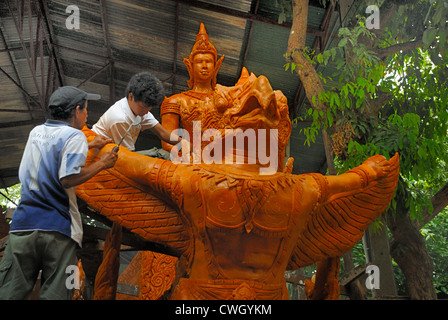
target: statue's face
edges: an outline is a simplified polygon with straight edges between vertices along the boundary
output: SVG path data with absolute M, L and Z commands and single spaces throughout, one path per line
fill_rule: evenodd
M 192 65 L 193 67 L 193 71 L 195 82 L 199 82 L 204 83 L 211 82 L 214 72 L 214 56 L 209 53 L 199 53 L 194 56 Z

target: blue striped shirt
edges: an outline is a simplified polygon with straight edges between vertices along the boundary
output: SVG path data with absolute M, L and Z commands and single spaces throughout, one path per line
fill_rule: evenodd
M 64 177 L 79 173 L 85 164 L 88 150 L 88 145 L 85 135 L 79 130 L 62 121 L 52 120 L 47 120 L 45 124 L 35 127 L 30 133 L 23 155 L 19 170 L 19 178 L 22 184 L 21 191 L 21 200 L 14 213 L 10 227 L 10 232 L 14 232 L 34 230 L 57 231 L 71 238 L 81 246 L 82 240 L 82 223 L 76 200 L 75 187 L 65 189 L 59 180 Z

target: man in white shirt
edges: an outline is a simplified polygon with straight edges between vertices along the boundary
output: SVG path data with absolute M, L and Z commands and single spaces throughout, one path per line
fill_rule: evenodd
M 135 151 L 135 143 L 141 130 L 149 129 L 162 140 L 168 143 L 176 145 L 181 142 L 182 147 L 190 149 L 189 143 L 174 134 L 171 137 L 171 132 L 164 128 L 150 112 L 151 108 L 160 106 L 164 98 L 164 91 L 162 83 L 154 76 L 147 72 L 142 72 L 133 76 L 129 82 L 126 89 L 126 96 L 118 101 L 107 110 L 93 127 L 92 130 L 98 134 L 111 139 L 117 144 L 124 137 L 122 145 L 131 151 Z M 140 124 L 133 126 L 131 125 L 138 115 L 142 118 Z M 139 151 L 139 153 L 153 156 L 154 155 L 146 151 Z

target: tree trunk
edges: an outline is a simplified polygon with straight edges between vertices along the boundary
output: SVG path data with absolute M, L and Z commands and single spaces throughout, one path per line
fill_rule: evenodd
M 419 230 L 422 226 L 419 221 L 412 222 L 408 213 L 400 213 L 400 208 L 402 205 L 397 204 L 397 212 L 395 220 L 390 213 L 387 216 L 387 223 L 393 235 L 390 242 L 391 254 L 405 275 L 407 287 L 409 291 L 411 299 L 437 299 L 432 279 L 433 267 L 433 262 L 427 251 L 424 239 Z M 430 199 L 434 210 L 430 213 L 426 208 L 423 212 L 423 226 L 427 223 L 448 205 L 448 182 Z
M 391 242 L 391 254 L 392 256 L 403 272 L 406 280 L 406 285 L 409 291 L 410 299 L 419 300 L 432 300 L 437 299 L 437 297 L 433 282 L 433 262 L 427 251 L 424 239 L 418 229 L 412 221 L 407 213 L 404 214 L 397 212 L 395 219 L 391 214 L 387 214 L 388 225 L 393 235 Z

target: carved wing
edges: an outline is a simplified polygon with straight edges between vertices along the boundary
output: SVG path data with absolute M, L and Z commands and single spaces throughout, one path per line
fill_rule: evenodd
M 394 195 L 399 175 L 399 158 L 397 154 L 388 161 L 382 156 L 371 157 L 363 165 L 348 171 L 358 174 L 362 182 L 360 187 L 349 191 L 342 191 L 328 195 L 325 200 L 318 204 L 316 208 L 308 218 L 305 230 L 299 238 L 289 262 L 288 269 L 293 270 L 309 265 L 330 257 L 339 257 L 352 248 L 362 237 L 368 226 L 386 210 Z M 383 170 L 383 174 L 378 178 L 369 179 L 369 171 L 376 166 L 376 170 Z M 384 160 L 374 164 L 374 161 L 380 157 Z M 320 184 L 324 185 L 326 181 L 323 175 Z M 331 179 L 338 179 L 337 175 Z
M 127 177 L 123 168 L 127 167 L 131 170 L 137 166 L 141 167 L 145 165 L 143 160 L 154 161 L 154 159 L 144 156 L 137 158 L 138 163 L 119 163 L 120 155 L 128 160 L 133 157 L 131 152 L 122 147 L 119 152 L 119 159 L 115 167 L 101 172 L 85 183 L 77 187 L 77 196 L 84 200 L 87 205 L 110 220 L 137 234 L 146 240 L 170 247 L 179 253 L 183 253 L 189 245 L 190 238 L 175 207 L 166 200 L 161 198 L 158 193 L 149 187 Z M 95 133 L 85 127 L 83 130 L 89 141 L 94 138 Z M 95 156 L 94 152 L 89 151 L 87 165 L 94 160 Z

